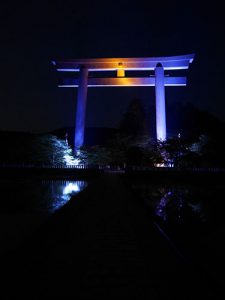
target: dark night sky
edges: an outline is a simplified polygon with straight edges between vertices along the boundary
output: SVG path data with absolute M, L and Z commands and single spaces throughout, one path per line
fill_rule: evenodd
M 136 57 L 189 54 L 195 52 L 196 58 L 187 74 L 189 85 L 185 88 L 167 88 L 167 101 L 173 102 L 180 101 L 190 101 L 202 109 L 209 111 L 225 121 L 224 70 L 225 64 L 224 53 L 225 21 L 223 8 L 214 1 L 202 4 L 197 1 L 154 1 L 139 1 L 127 0 L 113 1 L 93 0 L 65 1 L 31 1 L 1 4 L 0 21 L 1 54 L 0 129 L 34 131 L 43 131 L 73 125 L 74 120 L 76 97 L 76 89 L 57 89 L 57 82 L 60 76 L 51 65 L 50 60 L 56 58 Z M 140 97 L 147 106 L 154 102 L 154 88 L 101 88 L 88 90 L 87 126 L 105 126 L 112 127 L 117 125 L 130 100 L 135 96 Z

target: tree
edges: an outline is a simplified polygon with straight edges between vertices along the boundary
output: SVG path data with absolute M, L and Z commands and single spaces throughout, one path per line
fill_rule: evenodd
M 144 137 L 135 140 L 130 136 L 126 136 L 118 134 L 114 138 L 109 141 L 107 145 L 103 146 L 85 147 L 81 148 L 80 152 L 79 157 L 82 162 L 86 164 L 112 165 L 117 165 L 124 166 L 124 164 L 129 165 L 139 165 L 153 167 L 157 165 L 163 163 L 163 158 L 161 154 L 159 149 L 158 144 L 146 137 Z
M 37 135 L 35 141 L 33 145 L 33 156 L 32 158 L 33 162 L 39 164 L 39 163 L 44 164 L 56 165 L 60 165 L 75 164 L 75 161 L 72 155 L 72 149 L 67 145 L 66 141 L 57 138 L 56 136 L 52 135 Z
M 225 145 L 223 141 L 223 136 L 225 135 L 215 135 L 213 136 L 203 135 L 204 134 L 200 135 L 198 141 L 192 144 L 191 148 L 194 153 L 199 156 L 199 158 L 201 166 L 206 167 L 225 167 L 225 160 L 224 155 L 225 149 Z
M 79 159 L 81 164 L 98 165 L 106 165 L 111 163 L 111 158 L 110 151 L 109 149 L 102 146 L 95 145 L 97 146 L 87 147 L 82 147 L 79 152 L 79 155 L 77 155 L 77 159 Z
M 0 162 L 10 164 L 49 164 L 53 165 L 60 164 L 64 165 L 71 164 L 77 164 L 72 154 L 72 150 L 67 144 L 65 140 L 59 139 L 55 136 L 50 134 L 37 134 L 14 132 L 5 132 L 1 133 L 2 143 L 3 147 L 0 148 Z
M 136 137 L 147 134 L 147 126 L 145 112 L 140 100 L 138 98 L 134 98 L 128 107 L 127 111 L 124 115 L 122 121 L 121 119 L 120 127 L 120 131 L 122 134 L 129 135 Z

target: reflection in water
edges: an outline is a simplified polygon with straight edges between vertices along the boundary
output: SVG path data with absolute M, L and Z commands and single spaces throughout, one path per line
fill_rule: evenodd
M 69 201 L 73 195 L 75 195 L 84 189 L 89 184 L 85 181 L 73 181 L 51 180 L 45 181 L 33 178 L 34 179 L 22 178 L 17 178 L 15 179 L 1 179 L 0 182 L 1 197 L 0 214 L 1 225 L 0 229 L 1 243 L 0 253 L 2 254 L 10 249 L 14 249 L 27 237 L 32 234 L 51 217 L 52 213 L 59 209 Z
M 165 186 L 153 184 L 153 185 L 142 184 L 140 185 L 134 185 L 133 187 L 140 192 L 145 201 L 152 209 L 153 214 L 164 222 L 169 223 L 176 223 L 185 224 L 189 223 L 198 222 L 202 223 L 206 221 L 205 201 L 207 198 L 205 192 L 201 187 L 197 188 L 192 186 L 180 185 L 165 185 Z
M 170 188 L 169 186 L 168 191 L 163 191 L 162 197 L 157 201 L 155 203 L 154 211 L 156 215 L 160 217 L 165 221 L 171 216 L 178 221 L 182 221 L 182 217 L 187 209 L 186 205 L 191 205 L 191 207 L 195 205 L 187 202 L 191 200 L 185 201 L 185 195 L 189 194 L 188 193 L 188 190 L 184 190 L 184 189 L 176 187 L 177 188 Z M 202 206 L 198 203 L 199 208 Z
M 67 195 L 73 192 L 79 192 L 80 190 L 80 188 L 78 182 L 73 183 L 69 182 L 65 187 L 63 190 L 63 195 Z
M 224 210 L 225 186 L 221 184 L 212 184 L 202 185 L 197 183 L 193 184 L 186 184 L 166 183 L 162 184 L 149 182 L 136 182 L 131 184 L 139 196 L 143 199 L 150 209 L 151 213 L 150 219 L 156 226 L 160 233 L 176 247 L 182 255 L 202 266 L 211 274 L 218 275 L 218 266 L 221 266 L 221 272 L 223 272 L 225 263 L 224 254 L 224 241 L 225 225 Z
M 155 211 L 156 215 L 157 215 L 163 219 L 165 221 L 167 218 L 166 209 L 169 199 L 170 194 L 171 196 L 171 192 L 167 192 L 169 193 L 165 193 L 165 194 L 159 201 L 157 205 L 156 203 Z
M 0 180 L 1 197 L 6 201 L 1 201 L 0 213 L 34 213 L 40 215 L 46 215 L 50 214 L 59 209 L 64 205 L 70 200 L 72 196 L 77 194 L 85 188 L 89 184 L 85 181 L 41 180 L 17 179 L 19 180 Z
M 59 209 L 68 202 L 71 198 L 71 197 L 75 195 L 81 191 L 87 186 L 87 182 L 85 181 L 51 181 L 46 184 L 50 184 L 50 192 L 47 197 L 48 197 L 48 209 L 47 207 L 48 212 L 52 213 L 57 210 Z

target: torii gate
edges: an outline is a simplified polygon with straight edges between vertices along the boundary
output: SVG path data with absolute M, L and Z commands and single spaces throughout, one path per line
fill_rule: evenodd
M 119 86 L 123 87 L 138 86 L 155 86 L 156 108 L 156 135 L 158 140 L 166 140 L 166 120 L 165 97 L 165 86 L 186 86 L 186 77 L 164 77 L 164 70 L 180 70 L 189 68 L 189 64 L 193 62 L 194 54 L 180 56 L 162 57 L 134 58 L 109 58 L 87 59 L 56 60 L 52 61 L 53 65 L 56 67 L 57 71 L 68 72 L 78 72 L 79 75 L 77 79 L 64 79 L 61 84 L 57 85 L 60 87 L 78 87 L 77 101 L 76 118 L 74 145 L 74 150 L 76 151 L 83 145 L 84 141 L 85 118 L 87 98 L 87 87 L 114 87 Z M 88 78 L 88 72 L 98 72 L 100 71 L 116 71 L 117 77 L 92 78 Z M 154 70 L 154 76 L 150 77 L 125 77 L 125 71 L 151 71 Z

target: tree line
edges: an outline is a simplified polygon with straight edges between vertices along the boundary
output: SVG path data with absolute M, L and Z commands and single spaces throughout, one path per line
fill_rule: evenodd
M 223 123 L 209 114 L 199 110 L 192 106 L 186 106 L 183 116 L 192 120 L 187 125 L 189 132 L 181 128 L 181 133 L 171 136 L 165 141 L 157 141 L 149 130 L 149 122 L 147 122 L 146 113 L 140 100 L 135 97 L 131 102 L 121 120 L 118 130 L 101 144 L 82 147 L 76 157 L 72 156 L 72 145 L 68 145 L 65 133 L 57 135 L 49 133 L 45 134 L 38 134 L 11 132 L 0 131 L 1 144 L 0 151 L 0 164 L 44 164 L 57 165 L 76 164 L 78 161 L 83 164 L 110 165 L 120 165 L 122 166 L 133 165 L 153 167 L 158 166 L 193 167 L 225 167 L 225 145 L 224 141 L 225 135 L 225 127 Z

